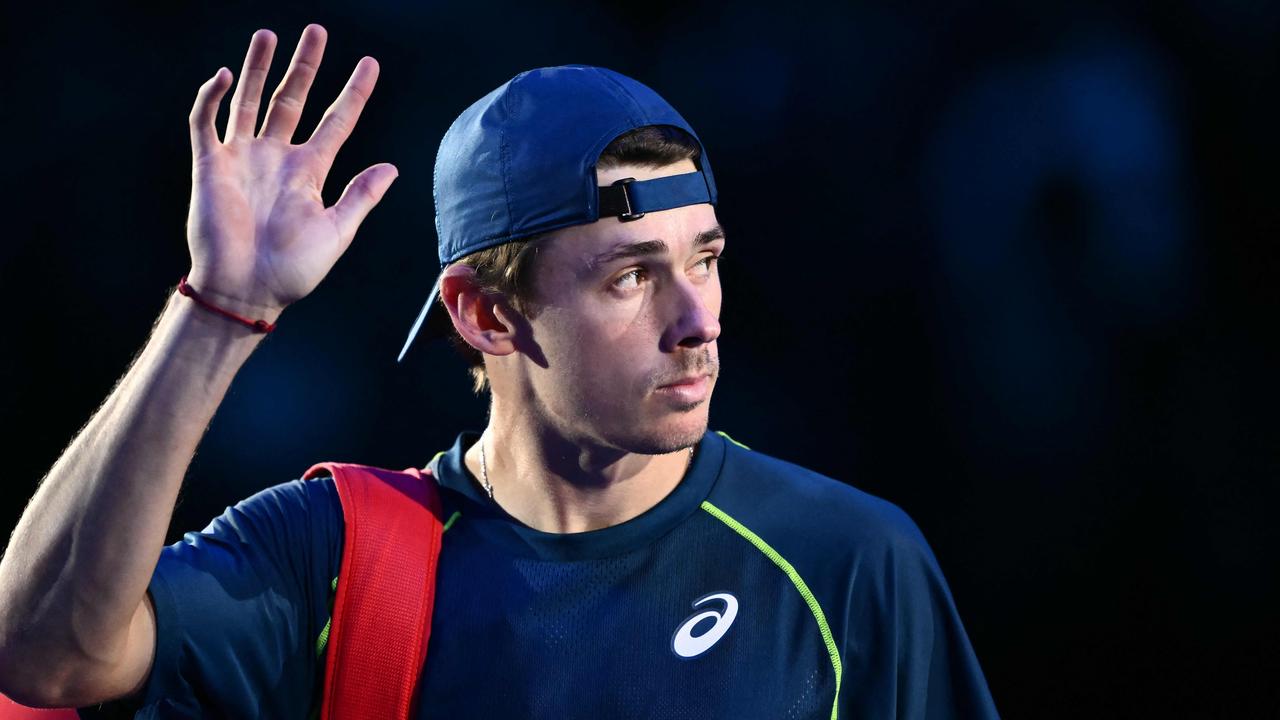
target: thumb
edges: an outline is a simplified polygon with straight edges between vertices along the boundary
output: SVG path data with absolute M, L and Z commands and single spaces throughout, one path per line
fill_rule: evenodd
M 390 163 L 381 163 L 369 167 L 358 174 L 348 183 L 341 196 L 331 209 L 340 235 L 346 243 L 350 243 L 360 225 L 371 210 L 376 206 L 392 183 L 398 176 L 398 169 Z

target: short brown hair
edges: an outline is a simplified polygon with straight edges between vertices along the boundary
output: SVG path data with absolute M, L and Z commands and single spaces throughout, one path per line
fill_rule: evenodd
M 537 310 L 534 268 L 539 248 L 555 231 L 529 236 L 467 255 L 455 262 L 474 268 L 477 285 L 483 292 L 500 294 L 506 297 L 517 311 L 531 317 Z M 701 154 L 700 145 L 693 137 L 680 128 L 664 125 L 651 125 L 634 129 L 617 137 L 603 150 L 597 163 L 597 171 L 625 165 L 659 168 L 685 160 L 697 161 Z M 455 329 L 450 332 L 453 346 L 469 361 L 474 393 L 479 394 L 489 388 L 483 354 L 465 341 Z M 442 294 L 439 302 L 445 303 Z

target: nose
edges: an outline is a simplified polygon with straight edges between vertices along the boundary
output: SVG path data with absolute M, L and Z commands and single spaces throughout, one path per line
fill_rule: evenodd
M 663 337 L 662 351 L 674 353 L 677 347 L 694 348 L 716 340 L 720 333 L 720 324 L 717 316 L 719 308 L 719 285 L 713 281 L 696 284 L 685 278 L 679 278 L 671 288 L 671 320 Z

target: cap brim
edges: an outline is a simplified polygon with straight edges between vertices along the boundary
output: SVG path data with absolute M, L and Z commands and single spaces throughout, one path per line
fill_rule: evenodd
M 443 308 L 438 307 L 437 298 L 440 288 L 440 283 L 443 276 L 443 271 L 435 280 L 428 297 L 411 328 L 400 352 L 397 358 L 397 362 L 401 362 L 415 339 L 420 335 L 428 338 L 439 337 L 447 335 L 452 326 L 447 314 Z

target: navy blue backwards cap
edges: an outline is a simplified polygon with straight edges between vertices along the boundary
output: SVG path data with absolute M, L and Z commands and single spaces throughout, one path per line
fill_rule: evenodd
M 615 71 L 587 65 L 567 65 L 530 70 L 519 74 L 472 104 L 452 123 L 441 142 L 435 164 L 433 188 L 440 269 L 471 253 L 521 238 L 613 216 L 625 221 L 639 218 L 645 213 L 701 203 L 717 204 L 716 188 L 705 149 L 691 127 L 670 104 L 648 87 Z M 622 180 L 612 186 L 598 187 L 595 166 L 603 149 L 622 133 L 648 125 L 670 125 L 688 132 L 702 148 L 695 172 L 642 181 Z M 397 360 L 401 361 L 436 303 L 440 282 L 438 275 L 428 298 L 413 325 Z M 427 334 L 439 334 L 446 327 L 439 324 Z

